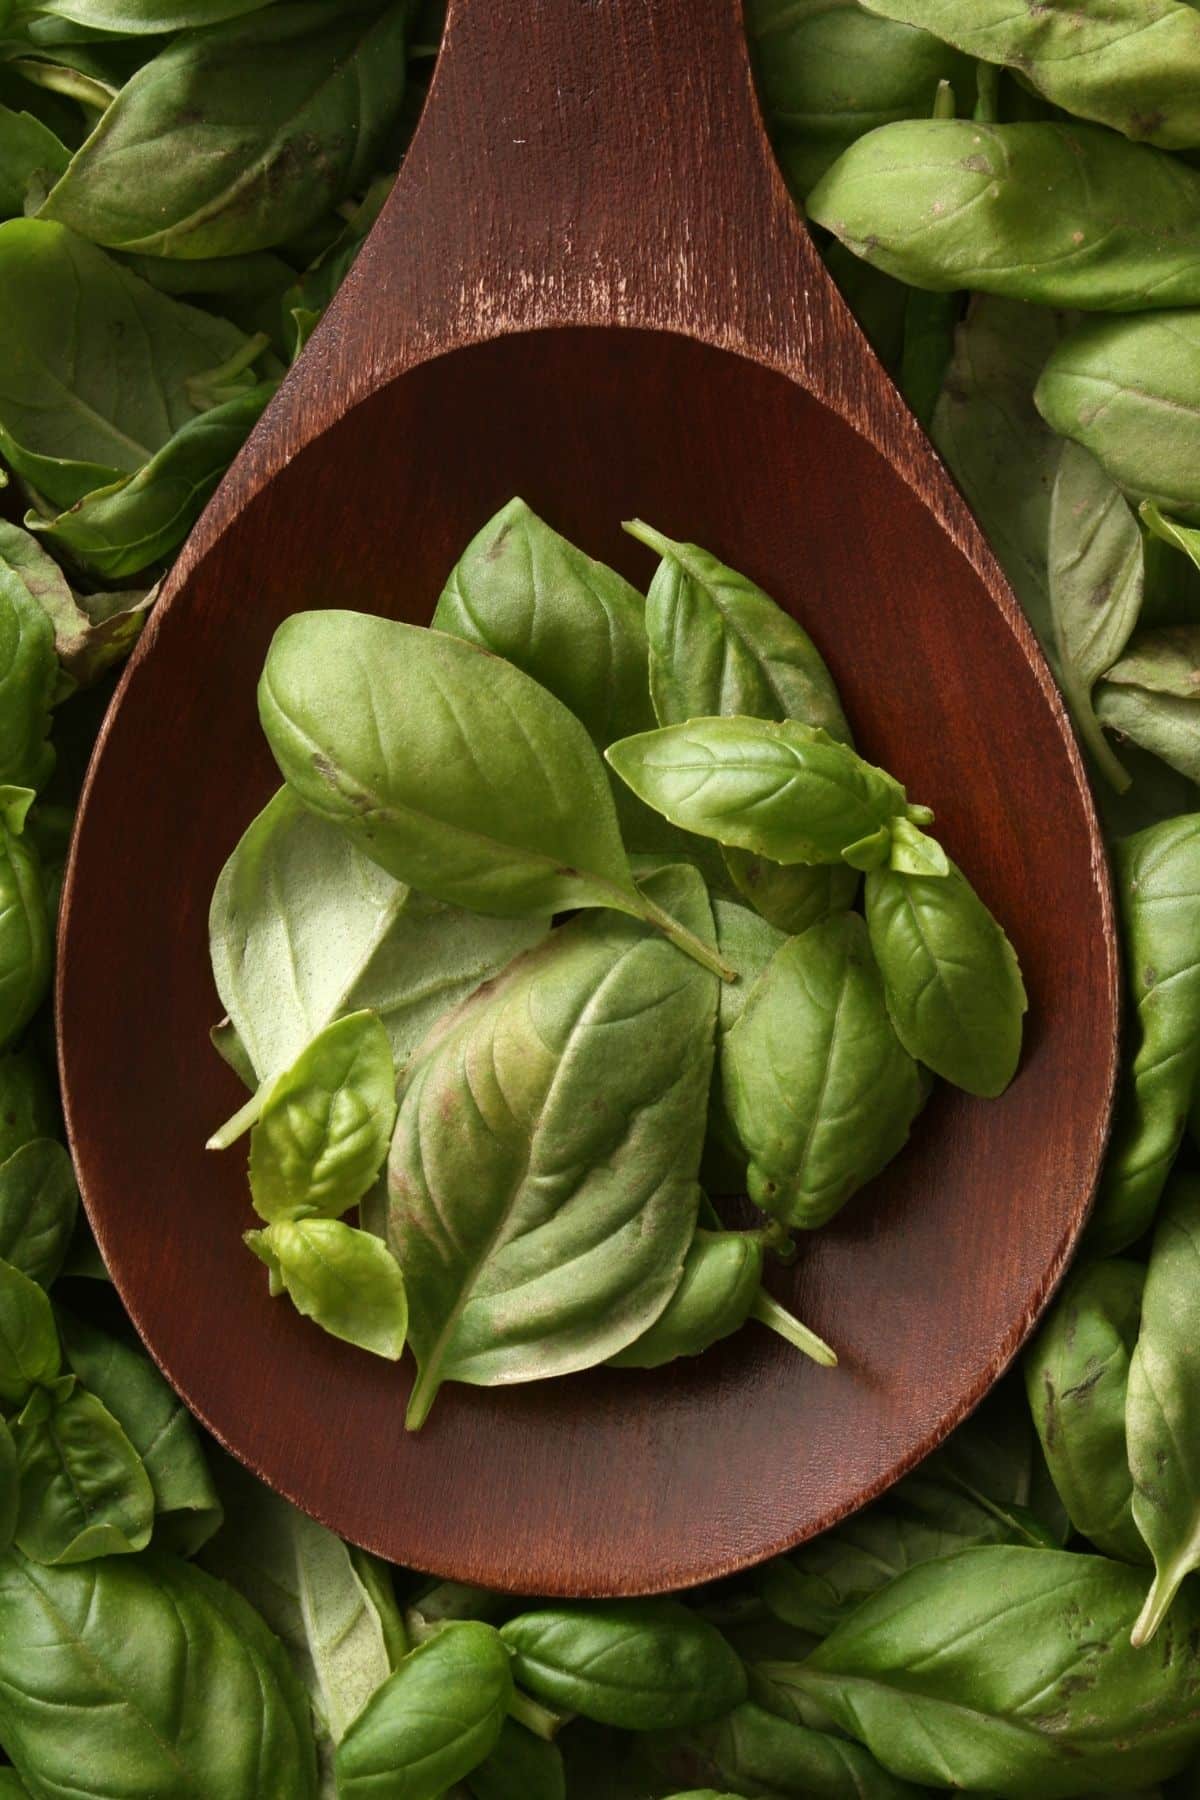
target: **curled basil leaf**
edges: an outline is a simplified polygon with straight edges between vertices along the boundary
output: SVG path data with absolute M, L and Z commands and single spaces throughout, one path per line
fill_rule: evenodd
M 863 922 L 856 914 L 841 914 L 788 941 L 772 959 L 748 995 L 740 1017 L 723 1042 L 722 1059 L 725 1105 L 750 1161 L 749 1192 L 758 1205 L 788 1223 L 810 1229 L 825 1222 L 902 1148 L 926 1092 L 919 1071 L 893 1030 Z
M 341 1800 L 376 1800 L 382 1793 L 410 1800 L 435 1800 L 490 1755 L 498 1743 L 513 1690 L 508 1652 L 492 1627 L 476 1622 L 451 1623 L 406 1656 L 351 1723 L 336 1753 L 337 1792 Z
M 656 1368 L 681 1356 L 695 1356 L 738 1329 L 748 1320 L 760 1289 L 765 1247 L 761 1234 L 750 1232 L 718 1232 L 698 1230 L 685 1258 L 681 1278 L 666 1307 L 655 1322 L 631 1344 L 607 1360 L 615 1367 Z
M 299 1219 L 278 1219 L 264 1230 L 245 1233 L 246 1244 L 269 1268 L 273 1296 L 285 1291 L 299 1311 L 336 1337 L 394 1362 L 402 1355 L 407 1333 L 408 1309 L 404 1275 L 385 1244 L 371 1233 L 353 1228 L 338 1219 L 308 1217 Z
M 971 1093 L 991 1097 L 1002 1094 L 1015 1073 L 1020 1055 L 1026 998 L 1018 962 L 1007 936 L 956 865 L 943 876 L 877 870 L 867 875 L 866 904 L 870 942 L 883 982 L 888 1012 L 901 1043 L 909 1054 L 949 1081 Z
M 696 1219 L 698 1173 L 712 1060 L 718 984 L 701 969 L 682 960 L 662 937 L 633 921 L 603 914 L 582 916 L 560 928 L 438 1027 L 409 1067 L 389 1164 L 389 1240 L 409 1279 L 412 1341 L 420 1372 L 408 1409 L 411 1426 L 422 1423 L 442 1381 L 493 1382 L 538 1379 L 592 1365 L 627 1347 L 662 1313 L 678 1283 Z M 646 882 L 699 935 L 714 936 L 704 884 L 694 870 L 670 868 Z
M 715 1627 L 674 1599 L 655 1599 L 601 1603 L 565 1602 L 522 1613 L 502 1627 L 501 1636 L 512 1654 L 516 1682 L 548 1705 L 627 1730 L 640 1731 L 697 1724 L 721 1715 L 745 1697 L 746 1677 L 741 1662 Z
M 1097 693 L 1097 710 L 1102 724 L 1160 758 L 1194 782 L 1200 780 L 1200 752 L 1197 748 L 1200 688 L 1200 627 L 1180 624 L 1140 633 L 1129 646 L 1127 653 L 1110 667 Z
M 1130 1362 L 1138 1336 L 1145 1272 L 1139 1265 L 1115 1258 L 1094 1262 L 1072 1271 L 1024 1362 L 1030 1410 L 1057 1490 L 1067 1507 L 1073 1526 L 1105 1554 L 1128 1562 L 1146 1561 L 1146 1548 L 1132 1516 L 1133 1486 L 1127 1453 L 1126 1412 Z

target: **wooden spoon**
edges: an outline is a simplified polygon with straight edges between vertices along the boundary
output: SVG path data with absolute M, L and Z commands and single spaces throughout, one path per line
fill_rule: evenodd
M 58 996 L 68 1123 L 92 1226 L 131 1316 L 171 1380 L 216 1436 L 277 1489 L 345 1536 L 403 1564 L 519 1592 L 594 1595 L 658 1591 L 725 1575 L 826 1528 L 916 1463 L 980 1399 L 1027 1337 L 1077 1241 L 1101 1160 L 1114 1080 L 1117 977 L 1110 895 L 1092 804 L 1064 713 L 1040 653 L 972 517 L 834 291 L 778 176 L 758 113 L 736 0 L 453 0 L 433 93 L 394 195 L 331 313 L 192 536 L 123 682 L 90 774 L 66 890 Z M 206 911 L 220 864 L 278 779 L 255 719 L 255 683 L 274 627 L 295 609 L 342 605 L 424 623 L 458 551 L 514 492 L 584 547 L 645 585 L 653 560 L 619 529 L 634 514 L 706 546 L 760 582 L 808 626 L 833 668 L 862 748 L 936 808 L 939 834 L 1013 935 L 1032 1002 L 1022 1072 L 1002 1101 L 982 1103 L 941 1087 L 908 1149 L 774 1285 L 842 1354 L 837 1371 L 820 1370 L 755 1325 L 701 1358 L 647 1375 L 610 1370 L 506 1390 L 448 1388 L 418 1437 L 402 1428 L 410 1372 L 340 1345 L 267 1294 L 263 1270 L 239 1243 L 250 1217 L 242 1156 L 205 1154 L 205 1137 L 239 1102 L 238 1085 L 206 1041 L 219 1008 L 207 965 Z

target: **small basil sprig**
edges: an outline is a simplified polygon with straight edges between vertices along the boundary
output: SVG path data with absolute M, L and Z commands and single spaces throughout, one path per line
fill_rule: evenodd
M 1105 1554 L 1129 1562 L 1145 1562 L 1146 1548 L 1132 1516 L 1133 1488 L 1127 1452 L 1126 1414 L 1130 1364 L 1139 1329 L 1145 1270 L 1138 1264 L 1111 1257 L 1072 1271 L 1025 1359 L 1024 1370 L 1030 1408 L 1055 1485 L 1075 1528 Z
M 279 628 L 271 645 L 258 692 L 263 728 L 285 778 L 304 804 L 350 833 L 365 853 L 398 878 L 437 898 L 507 917 L 545 917 L 568 908 L 607 907 L 653 923 L 703 966 L 727 976 L 714 952 L 637 889 L 621 839 L 604 768 L 584 728 L 555 697 L 521 671 L 462 639 L 380 618 L 332 610 L 294 615 Z
M 900 1150 L 927 1091 L 918 1067 L 895 1034 L 862 919 L 846 912 L 783 944 L 752 988 L 738 1020 L 723 1041 L 722 1058 L 725 1107 L 750 1160 L 749 1193 L 759 1206 L 789 1224 L 811 1229 L 825 1222 Z
M 792 721 L 767 721 L 750 717 L 710 717 L 638 735 L 609 747 L 607 760 L 640 797 L 682 828 L 784 864 L 848 864 L 857 868 L 879 867 L 891 855 L 892 827 L 899 820 L 923 826 L 933 817 L 927 808 L 909 805 L 903 787 L 884 771 L 868 763 L 819 728 Z
M 1138 1530 L 1153 1555 L 1156 1577 L 1132 1632 L 1134 1646 L 1146 1645 L 1161 1628 L 1185 1578 L 1200 1566 L 1200 1177 L 1176 1176 L 1157 1223 L 1142 1299 L 1141 1325 L 1129 1370 L 1126 1421 L 1129 1466 L 1133 1482 L 1132 1513 Z

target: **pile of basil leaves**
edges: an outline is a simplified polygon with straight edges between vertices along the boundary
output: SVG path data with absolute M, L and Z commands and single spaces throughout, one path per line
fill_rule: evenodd
M 351 1550 L 226 1463 L 194 1426 L 131 1337 L 82 1224 L 54 1094 L 46 995 L 57 889 L 74 797 L 112 676 L 153 600 L 153 585 L 352 258 L 400 160 L 440 26 L 417 7 L 356 0 L 0 0 L 0 456 L 11 477 L 0 534 L 0 1572 L 0 1795 L 227 1800 L 433 1800 L 623 1800 L 664 1795 L 890 1797 L 957 1788 L 1012 1799 L 1195 1793 L 1200 1742 L 1200 1198 L 1188 1133 L 1200 1068 L 1200 835 L 1194 526 L 1200 519 L 1200 296 L 1189 287 L 1200 126 L 1200 13 L 1180 0 L 1078 0 L 1068 9 L 960 0 L 751 0 L 749 26 L 780 155 L 851 301 L 967 492 L 1047 648 L 1095 761 L 1123 912 L 1130 998 L 1128 1058 L 1118 1125 L 1089 1242 L 1021 1368 L 935 1456 L 862 1515 L 748 1577 L 672 1600 L 542 1605 L 424 1581 Z M 323 154 L 290 157 L 297 133 Z

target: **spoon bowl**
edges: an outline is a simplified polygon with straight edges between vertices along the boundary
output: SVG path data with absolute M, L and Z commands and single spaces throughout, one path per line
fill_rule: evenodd
M 90 1220 L 134 1323 L 174 1384 L 215 1435 L 271 1484 L 346 1537 L 406 1565 L 515 1592 L 593 1595 L 657 1592 L 718 1577 L 798 1543 L 872 1497 L 933 1447 L 983 1395 L 1031 1331 L 1081 1231 L 1105 1140 L 1115 1070 L 1116 960 L 1109 888 L 1086 781 L 1050 675 L 968 511 L 836 296 L 776 174 L 758 116 L 736 7 L 683 0 L 542 0 L 537 8 L 456 0 L 427 111 L 393 199 L 333 309 L 194 534 L 123 681 L 90 774 L 65 891 L 58 1010 L 66 1110 Z M 984 1103 L 940 1087 L 899 1159 L 771 1283 L 840 1352 L 840 1367 L 823 1371 L 755 1325 L 696 1360 L 648 1373 L 605 1370 L 510 1389 L 447 1388 L 419 1435 L 402 1425 L 411 1373 L 337 1343 L 267 1294 L 262 1269 L 238 1241 L 251 1218 L 241 1154 L 206 1155 L 204 1139 L 245 1097 L 206 1039 L 219 1011 L 207 961 L 207 905 L 222 861 L 279 780 L 256 720 L 255 685 L 274 628 L 293 611 L 338 605 L 426 624 L 454 558 L 485 519 L 516 492 L 565 535 L 645 587 L 654 561 L 619 528 L 632 515 L 705 546 L 753 578 L 802 621 L 831 665 L 862 750 L 936 810 L 939 835 L 1014 938 L 1031 997 L 1023 1067 L 1002 1100 Z

